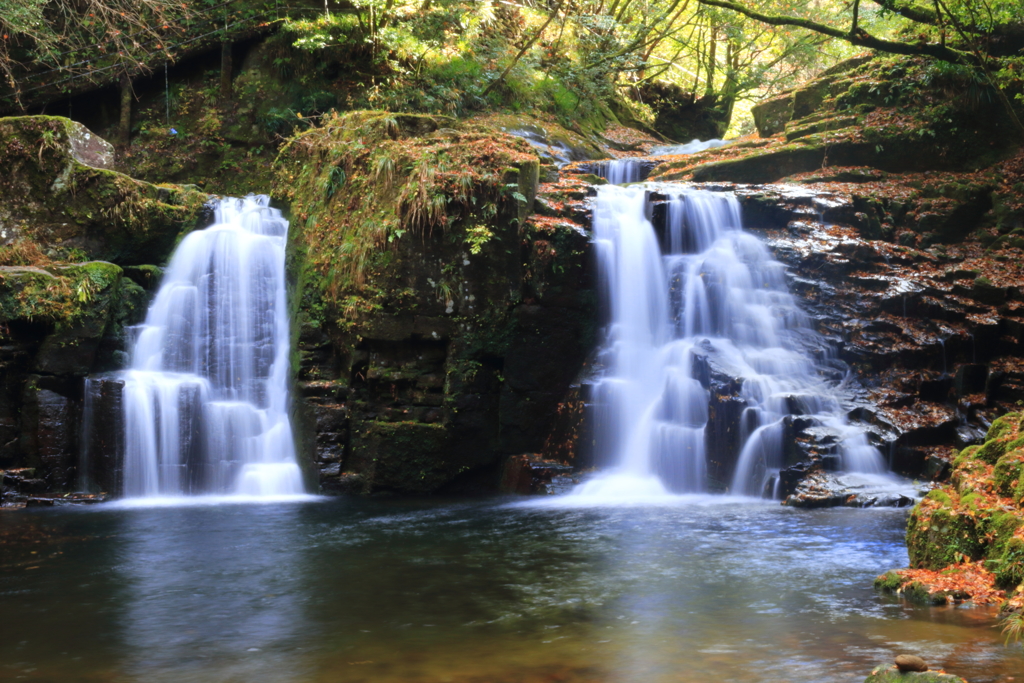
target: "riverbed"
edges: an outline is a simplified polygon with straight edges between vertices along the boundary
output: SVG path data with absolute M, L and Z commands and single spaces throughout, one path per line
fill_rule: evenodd
M 0 680 L 83 682 L 393 682 L 421 683 L 750 681 L 801 682 L 862 681 L 872 667 L 904 651 L 974 682 L 1024 680 L 1024 657 L 1019 646 L 1003 646 L 992 609 L 914 606 L 873 591 L 874 576 L 908 563 L 903 538 L 907 510 L 794 510 L 768 502 L 695 495 L 648 505 L 576 505 L 572 499 L 491 499 L 478 501 L 309 499 L 303 502 L 25 510 L 0 513 Z

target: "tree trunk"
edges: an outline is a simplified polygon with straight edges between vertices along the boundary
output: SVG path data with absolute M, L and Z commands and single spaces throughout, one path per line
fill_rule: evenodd
M 126 74 L 121 76 L 120 81 L 120 117 L 118 135 L 120 144 L 126 146 L 130 143 L 132 120 L 132 102 L 133 96 L 131 80 Z
M 223 42 L 221 48 L 220 94 L 222 99 L 229 100 L 232 96 L 232 72 L 233 68 L 232 59 L 232 44 L 229 42 Z
M 713 23 L 710 28 L 710 38 L 709 47 L 707 55 L 707 78 L 704 97 L 710 99 L 714 97 L 714 82 L 716 71 L 716 61 L 717 57 L 716 53 L 717 43 L 716 28 Z

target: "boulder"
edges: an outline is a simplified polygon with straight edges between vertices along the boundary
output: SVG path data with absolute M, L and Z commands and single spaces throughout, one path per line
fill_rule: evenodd
M 18 245 L 19 252 L 58 261 L 102 260 L 120 264 L 160 263 L 166 259 L 180 235 L 209 219 L 204 212 L 207 196 L 197 191 L 174 186 L 159 186 L 138 181 L 113 170 L 108 145 L 76 122 L 61 117 L 25 116 L 0 119 L 0 164 L 8 171 L 0 180 L 0 192 L 6 199 L 0 207 L 0 247 Z

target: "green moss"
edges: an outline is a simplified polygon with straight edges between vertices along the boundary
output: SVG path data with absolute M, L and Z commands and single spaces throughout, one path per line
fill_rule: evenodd
M 980 445 L 972 445 L 960 451 L 959 455 L 954 459 L 953 464 L 954 467 L 961 467 L 969 460 L 974 457 L 974 456 L 981 447 Z
M 975 457 L 981 461 L 990 464 L 994 464 L 1005 454 L 1008 444 L 1008 440 L 999 438 L 993 438 L 985 442 L 976 453 Z
M 1004 588 L 1012 588 L 1024 581 L 1024 540 L 1017 538 L 1011 538 L 1000 547 L 1001 551 L 996 559 L 997 563 L 994 569 L 996 576 L 997 585 Z
M 879 590 L 890 592 L 896 592 L 902 586 L 903 580 L 902 576 L 897 571 L 890 571 L 874 579 L 874 587 Z
M 1020 413 L 1010 413 L 999 418 L 993 421 L 985 437 L 986 441 L 999 439 L 1018 431 L 1021 415 Z
M 976 512 L 979 511 L 979 502 L 983 502 L 984 498 L 974 491 L 966 494 L 960 498 L 960 507 Z
M 1021 469 L 1024 464 L 1024 450 L 1013 449 L 1010 443 L 1007 448 L 1011 448 L 1008 452 L 999 458 L 995 465 L 992 477 L 997 490 L 1002 495 L 1011 497 L 1020 481 Z
M 317 248 L 308 252 L 308 263 L 316 274 L 326 303 L 337 310 L 348 295 L 362 295 L 369 274 L 388 268 L 401 241 L 439 231 L 452 236 L 474 254 L 511 218 L 521 223 L 536 187 L 538 162 L 531 148 L 523 140 L 442 117 L 381 112 L 353 112 L 324 120 L 323 127 L 304 132 L 289 142 L 279 158 L 277 194 L 291 201 L 302 241 Z

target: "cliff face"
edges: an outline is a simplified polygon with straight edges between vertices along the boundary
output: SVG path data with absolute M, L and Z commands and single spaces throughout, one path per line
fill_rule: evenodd
M 463 488 L 495 489 L 502 455 L 540 451 L 560 400 L 579 371 L 593 340 L 595 314 L 587 235 L 570 225 L 528 225 L 538 179 L 538 159 L 526 142 L 487 128 L 437 117 L 364 112 L 340 116 L 293 140 L 285 151 L 277 187 L 292 203 L 291 270 L 295 278 L 296 325 L 297 427 L 305 452 L 313 455 L 317 481 L 328 491 L 422 493 Z

